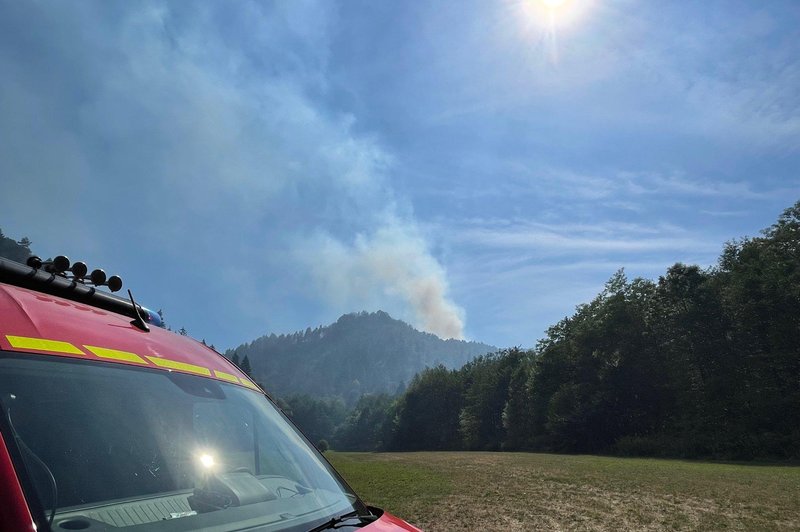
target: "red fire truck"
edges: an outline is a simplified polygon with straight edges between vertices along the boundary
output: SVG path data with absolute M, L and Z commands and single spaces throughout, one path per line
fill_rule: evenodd
M 0 258 L 0 525 L 0 530 L 174 531 L 315 531 L 359 528 L 373 532 L 419 530 L 381 510 L 366 506 L 260 387 L 228 360 L 203 344 L 161 328 L 158 316 L 137 304 L 129 290 L 127 299 L 98 288 L 121 289 L 122 281 L 96 270 L 89 275 L 85 264 L 58 257 L 54 261 L 29 260 L 27 266 Z

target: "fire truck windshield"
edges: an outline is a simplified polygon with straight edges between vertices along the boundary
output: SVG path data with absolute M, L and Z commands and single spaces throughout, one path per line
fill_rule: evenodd
M 307 530 L 336 515 L 351 512 L 368 515 L 368 511 L 320 455 L 267 398 L 256 392 L 215 380 L 180 373 L 116 364 L 7 353 L 0 359 L 0 400 L 5 417 L 2 426 L 6 441 L 16 442 L 18 468 L 29 498 L 35 497 L 46 522 L 54 512 L 53 528 L 80 529 L 180 530 L 211 529 Z

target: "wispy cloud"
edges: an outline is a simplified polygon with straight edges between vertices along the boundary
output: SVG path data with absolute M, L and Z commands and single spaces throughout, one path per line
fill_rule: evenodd
M 743 180 L 726 180 L 705 177 L 701 175 L 691 176 L 686 171 L 661 172 L 649 170 L 599 170 L 592 172 L 582 172 L 567 168 L 549 167 L 512 160 L 499 162 L 497 171 L 505 177 L 500 181 L 477 188 L 471 185 L 457 186 L 446 189 L 428 188 L 422 190 L 421 194 L 462 199 L 479 196 L 485 198 L 546 198 L 593 203 L 640 212 L 648 201 L 684 202 L 688 198 L 734 199 L 738 201 L 768 201 L 800 193 L 800 177 L 796 187 L 759 185 Z
M 510 221 L 501 220 L 481 224 L 474 221 L 456 232 L 454 236 L 463 243 L 493 248 L 515 248 L 533 251 L 542 256 L 547 256 L 572 252 L 600 252 L 604 253 L 623 252 L 677 251 L 697 251 L 706 250 L 718 245 L 673 226 L 665 225 L 658 227 L 643 226 L 627 223 L 604 223 L 593 225 L 568 224 L 557 225 L 523 221 Z
M 689 196 L 694 197 L 703 196 L 719 198 L 734 198 L 744 200 L 754 200 L 771 199 L 785 195 L 790 190 L 783 187 L 763 190 L 756 190 L 751 183 L 743 181 L 724 181 L 699 178 L 691 179 L 683 172 L 679 173 L 664 174 L 651 172 L 620 172 L 618 176 L 622 182 L 622 190 L 635 195 L 656 195 L 672 197 Z
M 587 6 L 587 16 L 559 37 L 559 62 L 553 65 L 542 45 L 545 29 L 514 9 L 487 8 L 483 16 L 490 23 L 463 31 L 468 42 L 439 59 L 452 73 L 452 88 L 445 103 L 424 116 L 434 127 L 499 114 L 531 113 L 546 120 L 550 129 L 565 127 L 571 132 L 599 134 L 624 128 L 694 136 L 698 142 L 736 146 L 753 152 L 764 149 L 797 153 L 800 130 L 800 112 L 796 88 L 800 82 L 800 58 L 796 29 L 791 26 L 798 16 L 792 2 L 755 6 L 735 5 L 723 11 L 713 6 L 659 5 L 636 2 L 575 2 Z M 554 103 L 558 107 L 557 120 L 549 120 Z M 462 68 L 482 73 L 478 79 L 469 76 Z M 447 39 L 446 21 L 439 26 Z M 457 83 L 467 77 L 472 83 Z
M 701 209 L 701 213 L 716 217 L 739 217 L 748 214 L 748 211 L 744 210 L 711 210 Z

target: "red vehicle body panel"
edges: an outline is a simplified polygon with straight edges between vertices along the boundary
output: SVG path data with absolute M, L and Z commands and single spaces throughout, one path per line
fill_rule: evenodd
M 29 510 L 20 484 L 4 440 L 0 436 L 0 481 L 2 481 L 2 489 L 0 499 L 0 529 L 10 531 L 35 531 L 36 527 L 32 516 Z
M 78 359 L 118 363 L 205 376 L 257 390 L 263 391 L 232 363 L 210 348 L 194 340 L 154 326 L 147 333 L 132 325 L 130 318 L 98 308 L 23 288 L 0 283 L 0 350 L 68 357 Z M 0 436 L 0 531 L 35 531 L 36 527 L 4 439 Z M 420 531 L 419 529 L 388 513 L 384 513 L 379 519 L 362 529 L 374 532 Z
M 81 359 L 91 359 L 202 375 L 256 389 L 256 385 L 232 363 L 211 349 L 192 339 L 155 327 L 147 333 L 132 325 L 127 317 L 97 308 L 22 288 L 0 284 L 0 349 L 62 356 Z
M 421 530 L 392 515 L 387 512 L 384 512 L 381 518 L 360 530 L 368 530 L 371 532 L 398 532 L 402 531 L 417 532 L 422 532 Z

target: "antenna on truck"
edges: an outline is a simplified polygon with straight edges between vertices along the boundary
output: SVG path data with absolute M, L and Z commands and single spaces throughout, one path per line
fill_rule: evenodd
M 150 331 L 149 327 L 143 318 L 140 313 L 139 308 L 135 302 L 132 293 L 130 289 L 128 289 L 128 294 L 136 316 L 130 323 L 136 327 L 146 332 Z

